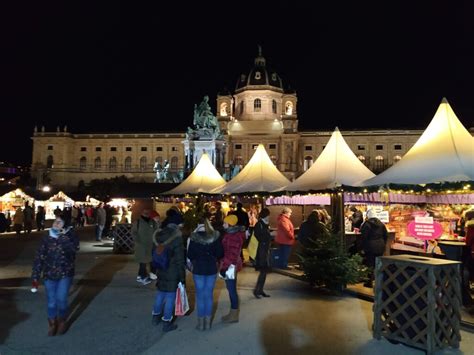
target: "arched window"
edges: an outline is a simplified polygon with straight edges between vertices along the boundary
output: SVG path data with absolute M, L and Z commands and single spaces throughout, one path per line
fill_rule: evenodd
M 228 106 L 226 102 L 222 103 L 221 102 L 220 109 L 220 116 L 227 116 L 227 108 Z
M 271 159 L 274 165 L 276 165 L 278 161 L 277 158 L 277 156 L 275 155 L 270 155 L 270 159 Z
M 261 110 L 261 100 L 257 98 L 257 99 L 254 100 L 254 112 L 260 112 Z
M 308 170 L 312 165 L 313 163 L 313 157 L 311 156 L 305 156 L 304 161 L 304 171 Z
M 80 170 L 85 170 L 87 167 L 87 158 L 85 157 L 81 157 L 79 162 L 79 166 Z
M 95 157 L 94 164 L 94 169 L 101 169 L 101 159 L 102 158 L 98 157 L 96 159 Z
M 395 155 L 397 156 L 394 156 L 393 161 L 394 164 L 401 160 L 403 158 L 399 155 Z
M 291 101 L 287 101 L 285 105 L 285 114 L 288 115 L 292 115 L 293 113 L 293 103 Z
M 178 157 L 174 156 L 171 158 L 170 165 L 170 169 L 176 171 L 178 168 Z
M 274 100 L 272 100 L 272 111 L 275 115 L 277 112 L 277 102 Z
M 132 158 L 130 157 L 126 157 L 124 163 L 124 170 L 127 171 L 131 171 L 132 165 Z
M 141 171 L 145 171 L 147 168 L 147 161 L 146 157 L 141 157 L 139 163 L 140 169 Z
M 375 157 L 375 164 L 374 171 L 380 172 L 381 171 L 384 169 L 384 158 L 381 156 L 379 155 Z
M 160 164 L 161 166 L 163 162 L 163 158 L 161 156 L 157 156 L 159 157 L 156 157 L 155 162 Z
M 53 168 L 54 162 L 53 156 L 51 155 L 50 154 L 47 158 L 47 162 L 46 164 L 48 169 L 49 169 Z
M 109 160 L 109 170 L 116 170 L 117 168 L 117 161 L 116 157 L 111 157 Z

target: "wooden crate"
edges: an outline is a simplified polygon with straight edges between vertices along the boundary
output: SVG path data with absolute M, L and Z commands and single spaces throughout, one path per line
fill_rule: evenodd
M 461 339 L 460 332 L 461 283 L 460 266 L 459 262 L 409 255 L 377 257 L 376 263 L 374 315 L 374 338 L 379 339 L 383 337 L 425 350 L 429 354 L 440 348 L 450 347 L 458 348 Z
M 134 241 L 132 236 L 131 231 L 132 224 L 117 224 L 113 229 L 112 234 L 114 239 L 113 248 L 113 253 L 122 253 L 129 254 L 134 252 Z

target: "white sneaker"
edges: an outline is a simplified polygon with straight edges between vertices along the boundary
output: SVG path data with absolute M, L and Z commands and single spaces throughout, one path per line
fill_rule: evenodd
M 139 276 L 137 276 L 136 279 L 137 282 L 141 282 L 142 278 Z
M 151 283 L 151 281 L 149 277 L 147 277 L 145 278 L 140 280 L 140 283 L 143 285 L 147 285 Z
M 154 273 L 150 272 L 149 274 L 149 278 L 152 280 L 156 280 L 157 279 L 157 275 Z

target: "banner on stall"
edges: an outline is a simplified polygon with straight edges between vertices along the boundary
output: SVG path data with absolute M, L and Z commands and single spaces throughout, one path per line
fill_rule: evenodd
M 407 227 L 409 235 L 419 239 L 426 240 L 435 239 L 441 236 L 443 231 L 442 225 L 438 222 L 434 222 L 433 217 L 425 216 L 415 216 L 415 220 L 409 223 Z

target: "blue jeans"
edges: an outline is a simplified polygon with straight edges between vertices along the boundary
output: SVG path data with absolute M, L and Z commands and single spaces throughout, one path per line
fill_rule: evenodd
M 47 311 L 49 319 L 53 319 L 57 317 L 66 318 L 68 310 L 68 295 L 70 287 L 72 283 L 72 277 L 65 277 L 58 280 L 49 280 L 47 278 L 44 282 L 47 298 Z
M 103 231 L 105 227 L 105 225 L 96 225 L 96 240 L 99 241 L 101 240 Z
M 162 319 L 166 321 L 171 321 L 173 318 L 173 312 L 175 305 L 176 291 L 172 292 L 166 292 L 158 290 L 155 300 L 153 311 L 153 315 L 158 315 L 163 314 Z
M 239 302 L 237 292 L 237 278 L 236 278 L 232 280 L 229 280 L 231 279 L 225 280 L 227 290 L 228 290 L 231 305 L 231 309 L 239 309 Z
M 280 260 L 280 267 L 282 268 L 286 268 L 288 265 L 288 260 L 291 253 L 292 246 L 290 245 L 280 244 L 279 248 Z
M 198 317 L 212 317 L 213 297 L 213 292 L 216 280 L 217 274 L 211 275 L 199 275 L 193 274 L 193 279 L 195 284 L 196 298 L 196 302 Z

